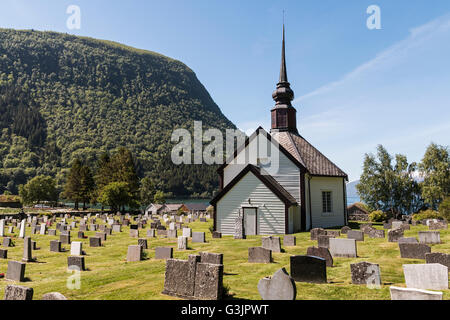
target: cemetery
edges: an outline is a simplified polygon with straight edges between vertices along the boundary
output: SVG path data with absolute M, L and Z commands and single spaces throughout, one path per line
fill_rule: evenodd
M 396 221 L 385 223 L 350 222 L 348 228 L 320 229 L 284 236 L 245 235 L 245 231 L 238 227 L 234 236 L 213 234 L 212 230 L 213 220 L 204 214 L 186 216 L 154 215 L 104 214 L 99 213 L 80 216 L 58 214 L 48 218 L 27 216 L 23 221 L 3 214 L 0 219 L 1 239 L 0 273 L 5 274 L 0 280 L 0 295 L 7 299 L 60 300 L 158 300 L 185 299 L 208 300 L 228 299 L 273 300 L 355 300 L 450 299 L 448 268 L 450 264 L 450 233 L 446 225 L 438 229 L 425 223 L 413 225 Z M 80 287 L 74 288 L 67 284 L 78 282 Z

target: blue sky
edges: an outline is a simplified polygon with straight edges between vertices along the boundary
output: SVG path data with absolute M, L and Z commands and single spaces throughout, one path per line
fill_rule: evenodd
M 261 125 L 268 130 L 270 126 L 270 110 L 274 104 L 271 95 L 277 82 L 280 62 L 282 10 L 286 11 L 287 62 L 289 79 L 296 94 L 295 106 L 298 112 L 299 131 L 308 140 L 349 174 L 351 181 L 360 176 L 364 153 L 375 152 L 377 144 L 383 144 L 392 153 L 405 153 L 410 161 L 420 161 L 427 145 L 432 141 L 444 145 L 450 145 L 450 6 L 449 0 L 424 1 L 388 0 L 304 1 L 219 0 L 111 1 L 50 0 L 44 1 L 0 0 L 0 27 L 58 31 L 116 41 L 132 46 L 157 52 L 182 61 L 194 70 L 224 114 L 243 130 L 250 131 Z M 381 10 L 382 30 L 369 30 L 365 24 L 369 15 L 365 12 L 369 5 L 378 5 Z M 81 9 L 81 30 L 69 30 L 66 26 L 68 5 L 78 5 Z

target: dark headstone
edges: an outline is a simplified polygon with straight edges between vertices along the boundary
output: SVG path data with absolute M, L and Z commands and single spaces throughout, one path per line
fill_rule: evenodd
M 218 238 L 222 238 L 222 233 L 215 231 L 212 233 L 212 238 L 216 239 Z
M 173 248 L 171 247 L 158 247 L 156 248 L 155 249 L 155 259 L 172 259 L 173 257 Z
M 200 252 L 200 262 L 202 263 L 219 264 L 223 264 L 223 254 L 211 253 L 204 252 Z
M 12 261 L 8 261 L 8 266 L 7 270 L 6 279 L 21 282 L 25 281 L 24 280 L 25 271 L 26 263 L 22 262 Z
M 50 242 L 50 251 L 53 252 L 59 252 L 57 253 L 61 252 L 61 241 L 57 240 L 53 240 L 51 241 Z
M 138 239 L 138 246 L 139 244 L 142 248 L 143 249 L 148 249 L 147 239 Z
M 99 237 L 90 237 L 89 239 L 90 243 L 90 247 L 101 247 L 101 238 Z
M 68 268 L 71 270 L 75 270 L 84 271 L 85 269 L 85 257 L 83 256 L 69 256 L 68 259 Z
M 401 254 L 401 258 L 418 259 L 425 259 L 425 255 L 428 253 L 431 253 L 431 248 L 428 246 L 424 244 L 404 243 L 399 243 L 400 252 Z
M 326 260 L 326 266 L 329 267 L 333 267 L 333 258 L 328 248 L 318 247 L 309 247 L 307 250 L 307 256 L 314 256 L 319 257 Z
M 425 256 L 426 262 L 427 264 L 438 263 L 448 267 L 450 270 L 450 254 L 438 253 L 426 253 Z
M 0 249 L 0 259 L 7 259 L 7 255 L 8 251 L 7 249 Z
M 297 282 L 320 283 L 327 283 L 326 265 L 326 261 L 325 259 L 313 256 L 290 256 L 290 265 L 291 277 Z

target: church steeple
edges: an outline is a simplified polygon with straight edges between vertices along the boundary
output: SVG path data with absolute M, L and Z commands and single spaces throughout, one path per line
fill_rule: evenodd
M 290 83 L 288 82 L 286 62 L 285 51 L 285 27 L 283 22 L 282 52 L 282 57 L 279 82 L 272 96 L 276 103 L 275 108 L 271 110 L 272 126 L 271 132 L 288 131 L 294 133 L 298 133 L 296 123 L 296 110 L 291 103 L 294 98 L 294 92 L 290 87 Z

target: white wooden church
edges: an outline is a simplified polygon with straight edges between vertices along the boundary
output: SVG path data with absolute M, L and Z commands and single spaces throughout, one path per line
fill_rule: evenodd
M 273 96 L 276 104 L 271 113 L 271 132 L 267 132 L 260 126 L 252 136 L 247 138 L 245 144 L 236 150 L 233 157 L 218 169 L 220 177 L 220 191 L 211 202 L 214 208 L 214 230 L 226 235 L 233 235 L 235 230 L 235 220 L 239 215 L 243 216 L 245 235 L 261 235 L 290 234 L 315 228 L 339 227 L 347 224 L 347 214 L 346 183 L 349 177 L 344 172 L 300 135 L 297 129 L 296 110 L 291 103 L 294 98 L 287 76 L 285 53 L 285 34 L 283 25 L 282 60 L 279 82 Z

